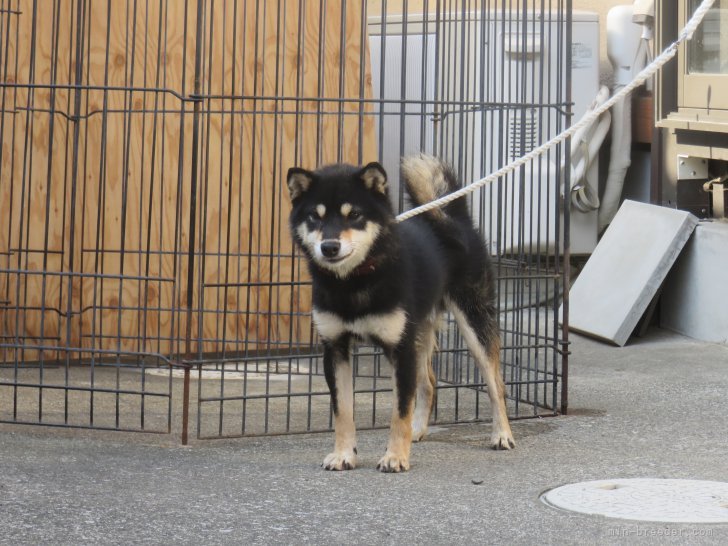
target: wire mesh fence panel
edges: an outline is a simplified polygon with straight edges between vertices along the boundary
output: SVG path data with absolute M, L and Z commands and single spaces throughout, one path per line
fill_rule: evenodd
M 0 419 L 4 421 L 169 432 L 172 414 L 170 365 L 178 360 L 185 323 L 182 307 L 185 282 L 189 195 L 183 190 L 189 179 L 188 139 L 191 130 L 190 101 L 182 95 L 194 73 L 187 57 L 194 51 L 194 35 L 180 3 L 42 2 L 4 0 L 2 4 L 0 65 L 2 70 L 0 199 L 2 203 L 0 291 L 1 365 Z
M 199 277 L 206 304 L 200 307 L 200 322 L 213 306 L 224 340 L 213 357 L 200 345 L 194 364 L 198 365 L 198 436 L 203 437 L 282 433 L 330 429 L 332 422 L 328 391 L 323 375 L 321 347 L 310 322 L 310 287 L 304 263 L 293 249 L 286 225 L 289 203 L 283 180 L 289 166 L 313 167 L 334 162 L 364 163 L 377 159 L 386 167 L 396 209 L 408 207 L 399 183 L 399 157 L 421 151 L 441 156 L 454 165 L 465 183 L 483 177 L 564 129 L 569 113 L 567 48 L 568 10 L 564 2 L 426 2 L 251 3 L 257 15 L 235 19 L 235 2 L 209 7 L 215 22 L 206 27 L 205 49 L 232 39 L 238 21 L 239 44 L 256 44 L 233 48 L 227 64 L 259 67 L 252 75 L 244 70 L 226 73 L 212 53 L 202 71 L 210 81 L 203 108 L 218 125 L 251 129 L 249 138 L 224 136 L 226 146 L 218 146 L 218 134 L 210 134 L 210 148 L 221 156 L 200 175 L 210 183 L 199 196 L 209 211 L 201 216 L 200 245 L 208 245 L 207 256 L 227 255 L 225 266 L 213 264 Z M 497 267 L 504 369 L 512 418 L 552 414 L 558 411 L 562 337 L 557 315 L 564 284 L 564 253 L 560 185 L 565 175 L 563 149 L 556 149 L 542 161 L 472 196 L 470 205 L 476 222 L 490 246 Z M 439 383 L 434 422 L 445 423 L 477 420 L 489 416 L 486 389 L 452 319 L 447 319 L 441 332 L 434 364 Z M 391 374 L 387 361 L 376 348 L 363 345 L 354 356 L 356 421 L 359 427 L 387 426 L 391 413 Z M 226 244 L 241 250 L 239 258 L 222 249 Z M 241 153 L 239 165 L 229 158 Z M 549 44 L 536 51 L 534 42 Z M 221 164 L 231 175 L 219 174 Z M 214 197 L 227 191 L 228 199 Z
M 465 183 L 479 179 L 547 140 L 568 125 L 570 108 L 570 2 L 562 0 L 443 0 L 318 2 L 299 0 L 129 0 L 124 2 L 0 0 L 0 396 L 0 421 L 165 432 L 187 429 L 186 410 L 197 409 L 191 424 L 199 438 L 329 430 L 333 424 L 329 396 L 323 374 L 322 349 L 311 320 L 311 285 L 306 268 L 288 233 L 289 198 L 284 176 L 289 167 L 380 161 L 387 170 L 396 210 L 408 208 L 397 174 L 400 156 L 424 151 L 450 161 Z M 566 149 L 556 148 L 542 159 L 469 196 L 474 221 L 488 244 L 496 267 L 503 364 L 511 418 L 556 414 L 561 394 L 564 335 L 557 316 L 568 273 L 568 210 L 563 209 L 562 187 L 568 176 Z M 487 391 L 452 318 L 445 317 L 433 363 L 439 386 L 433 422 L 448 423 L 486 419 L 490 415 Z M 377 348 L 362 344 L 354 353 L 356 421 L 359 428 L 387 426 L 391 413 L 391 369 Z

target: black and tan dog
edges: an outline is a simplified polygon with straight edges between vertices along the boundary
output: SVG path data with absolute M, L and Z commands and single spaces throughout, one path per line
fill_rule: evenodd
M 361 167 L 334 165 L 311 171 L 298 168 L 289 169 L 287 181 L 292 202 L 290 229 L 296 242 L 306 256 L 313 281 L 313 320 L 324 345 L 324 368 L 335 416 L 335 450 L 325 458 L 323 465 L 328 470 L 348 470 L 356 467 L 357 448 L 353 411 L 352 367 L 350 361 L 351 343 L 361 339 L 380 345 L 393 367 L 395 397 L 388 448 L 376 467 L 386 473 L 409 470 L 410 444 L 426 435 L 436 385 L 430 363 L 443 310 L 451 311 L 487 383 L 493 414 L 492 448 L 509 450 L 515 446 L 507 417 L 499 355 L 500 341 L 496 314 L 493 275 L 485 244 L 473 226 L 464 198 L 398 224 L 388 197 L 386 172 L 377 162 Z M 424 155 L 402 159 L 401 173 L 412 201 L 419 206 L 459 187 L 453 171 L 437 159 Z

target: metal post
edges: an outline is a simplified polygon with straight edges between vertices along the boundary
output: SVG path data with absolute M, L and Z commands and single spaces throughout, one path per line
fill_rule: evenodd
M 570 271 L 570 202 L 565 197 L 564 204 L 564 217 L 563 228 L 564 232 L 563 272 L 562 325 L 561 356 L 561 413 L 565 415 L 568 413 L 568 381 L 569 353 L 568 349 L 569 337 L 569 293 Z M 570 125 L 572 121 L 572 50 L 571 46 L 572 40 L 572 0 L 566 0 L 566 32 L 565 37 L 566 49 L 565 53 L 566 59 L 565 67 L 566 73 L 566 98 L 567 124 Z M 564 178 L 565 176 L 564 188 L 570 188 L 570 171 L 571 159 L 570 155 L 571 139 L 568 139 L 565 144 Z
M 193 117 L 191 163 L 189 229 L 186 312 L 185 351 L 187 360 L 191 361 L 193 357 L 191 326 L 195 276 L 194 271 L 195 241 L 197 196 L 197 179 L 201 106 L 202 101 L 198 98 L 201 92 L 202 64 L 202 45 L 204 4 L 204 0 L 197 0 L 197 12 L 195 46 L 195 58 L 194 91 L 192 98 L 196 99 L 193 106 Z M 188 441 L 189 409 L 190 367 L 186 366 L 184 372 L 182 422 L 182 433 L 181 440 L 183 445 L 187 445 Z

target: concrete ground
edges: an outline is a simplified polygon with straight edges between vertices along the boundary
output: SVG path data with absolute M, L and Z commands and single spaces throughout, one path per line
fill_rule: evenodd
M 437 429 L 413 450 L 411 471 L 400 475 L 383 475 L 373 469 L 386 444 L 386 430 L 359 433 L 360 468 L 339 474 L 324 471 L 318 466 L 333 444 L 331 434 L 318 434 L 194 442 L 190 447 L 179 446 L 177 437 L 0 425 L 0 544 L 168 543 L 183 544 L 251 543 L 416 544 L 483 543 L 543 544 L 670 543 L 728 544 L 728 525 L 678 525 L 625 521 L 563 512 L 540 503 L 539 495 L 550 487 L 586 480 L 642 477 L 728 480 L 728 420 L 725 413 L 728 388 L 728 346 L 702 343 L 660 330 L 654 330 L 619 349 L 574 335 L 570 371 L 570 416 L 513 422 L 517 448 L 511 452 L 495 452 L 484 448 L 490 425 L 461 425 Z

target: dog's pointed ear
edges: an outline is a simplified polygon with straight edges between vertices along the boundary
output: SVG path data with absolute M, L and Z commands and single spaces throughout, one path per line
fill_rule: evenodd
M 387 175 L 382 165 L 377 162 L 371 162 L 361 169 L 358 175 L 368 189 L 387 195 Z
M 310 189 L 311 185 L 313 182 L 314 176 L 312 172 L 300 168 L 294 167 L 289 169 L 287 176 L 287 183 L 291 200 L 293 201 Z

